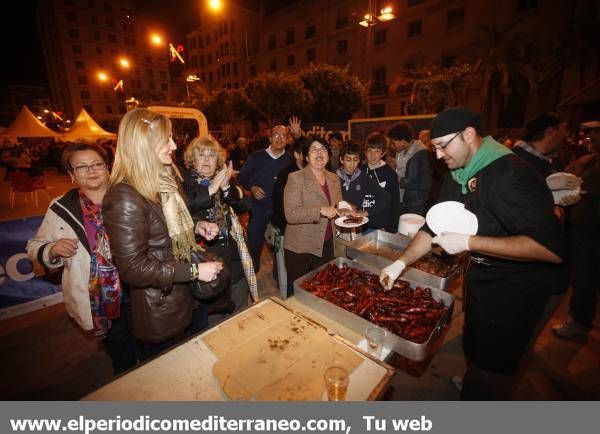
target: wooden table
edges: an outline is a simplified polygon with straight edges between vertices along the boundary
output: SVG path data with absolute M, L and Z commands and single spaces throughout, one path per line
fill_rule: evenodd
M 201 400 L 216 401 L 229 399 L 219 381 L 212 371 L 219 360 L 214 343 L 225 349 L 229 343 L 223 331 L 231 327 L 244 318 L 267 307 L 271 309 L 283 309 L 281 313 L 299 317 L 315 325 L 320 339 L 331 339 L 331 346 L 341 345 L 344 352 L 349 351 L 357 364 L 351 373 L 347 400 L 373 400 L 379 398 L 385 390 L 395 369 L 358 349 L 355 345 L 363 338 L 340 324 L 334 322 L 300 303 L 292 297 L 284 302 L 275 297 L 264 300 L 233 316 L 220 325 L 186 341 L 180 345 L 131 371 L 83 398 L 85 400 Z M 322 354 L 309 354 L 318 361 Z M 326 399 L 326 394 L 322 393 L 321 399 Z M 294 399 L 293 395 L 283 399 Z M 223 336 L 222 341 L 215 338 Z M 260 339 L 260 335 L 251 339 Z

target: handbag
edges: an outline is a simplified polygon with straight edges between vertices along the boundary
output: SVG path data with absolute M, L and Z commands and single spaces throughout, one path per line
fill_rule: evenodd
M 224 261 L 215 254 L 210 252 L 206 252 L 193 251 L 191 256 L 192 263 L 198 263 L 218 261 L 223 263 L 223 268 L 218 274 L 216 278 L 209 282 L 197 280 L 189 283 L 190 292 L 195 299 L 202 300 L 206 300 L 213 299 L 224 292 L 230 286 L 231 280 L 229 269 Z

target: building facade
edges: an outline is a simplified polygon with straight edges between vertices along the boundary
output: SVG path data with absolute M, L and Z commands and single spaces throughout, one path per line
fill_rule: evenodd
M 404 77 L 425 67 L 445 68 L 468 63 L 473 68 L 484 62 L 493 62 L 494 44 L 486 39 L 486 32 L 494 31 L 497 37 L 505 38 L 505 31 L 516 22 L 515 42 L 549 51 L 560 35 L 570 35 L 578 15 L 586 14 L 584 9 L 593 4 L 593 0 L 567 2 L 560 0 L 509 0 L 500 2 L 488 0 L 328 0 L 299 0 L 272 12 L 254 12 L 247 26 L 238 24 L 243 14 L 230 8 L 226 14 L 207 13 L 206 20 L 199 28 L 188 35 L 188 45 L 191 56 L 187 71 L 200 77 L 205 89 L 209 91 L 218 88 L 243 86 L 246 79 L 262 72 L 295 72 L 311 63 L 328 63 L 345 67 L 368 85 L 368 108 L 361 116 L 376 117 L 408 114 L 412 97 L 412 86 L 395 86 Z M 520 124 L 531 113 L 553 107 L 570 92 L 586 83 L 575 84 L 568 80 L 554 85 L 555 91 L 534 91 L 533 87 L 517 90 L 519 83 L 511 83 L 513 90 L 510 101 L 495 94 L 489 108 L 492 123 Z M 224 55 L 232 52 L 222 48 L 224 40 L 235 44 L 233 52 L 239 62 L 243 63 L 242 41 L 250 41 L 246 67 L 237 64 L 237 75 Z M 482 73 L 481 82 L 474 80 L 465 96 L 463 103 L 477 109 L 481 107 L 481 91 L 484 78 Z M 382 15 L 386 5 L 391 7 L 393 17 Z M 537 74 L 543 65 L 529 65 Z M 599 60 L 590 59 L 592 70 Z M 367 23 L 365 17 L 369 12 L 373 18 Z M 528 42 L 532 34 L 535 40 Z
M 111 119 L 125 112 L 125 100 L 133 97 L 147 104 L 166 101 L 169 94 L 169 60 L 166 47 L 156 47 L 150 43 L 150 33 L 161 27 L 137 15 L 132 0 L 47 0 L 38 2 L 38 24 L 47 70 L 53 109 L 62 112 L 72 119 L 83 106 L 96 120 Z

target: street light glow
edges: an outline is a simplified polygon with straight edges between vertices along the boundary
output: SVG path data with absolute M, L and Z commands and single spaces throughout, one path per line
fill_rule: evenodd
M 223 5 L 221 0 L 208 0 L 208 5 L 210 9 L 214 12 L 218 12 L 222 10 Z
M 192 74 L 186 77 L 186 81 L 189 82 L 199 81 L 201 79 L 197 76 Z
M 97 73 L 97 78 L 102 82 L 104 82 L 108 80 L 108 75 L 104 72 L 101 71 Z
M 121 57 L 119 60 L 119 62 L 120 66 L 126 69 L 129 69 L 130 67 L 130 63 L 128 59 L 124 57 Z
M 156 33 L 152 33 L 150 36 L 150 39 L 151 43 L 157 46 L 159 46 L 163 45 L 163 39 L 160 35 Z
M 382 8 L 378 17 L 377 16 L 378 20 L 383 22 L 391 20 L 395 18 L 395 15 L 393 14 L 393 10 L 391 6 L 387 6 L 383 8 Z

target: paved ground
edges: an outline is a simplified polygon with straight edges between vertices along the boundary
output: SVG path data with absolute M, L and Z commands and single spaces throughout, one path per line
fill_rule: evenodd
M 0 400 L 76 400 L 113 379 L 110 361 L 92 337 L 85 335 L 67 315 L 61 304 L 0 322 Z M 558 339 L 551 334 L 550 325 L 565 318 L 567 314 L 567 296 L 537 341 L 530 361 L 517 387 L 515 398 L 522 400 L 557 400 L 600 399 L 600 330 L 594 329 L 585 343 L 575 343 Z M 418 364 L 398 358 L 392 362 L 398 369 L 386 398 L 392 400 L 458 400 L 458 391 L 451 381 L 452 376 L 461 376 L 466 368 L 461 345 L 461 332 L 464 318 L 461 309 L 461 291 L 457 288 L 451 292 L 457 297 L 453 319 L 446 328 L 431 360 Z M 43 192 L 39 195 L 39 207 L 18 197 L 15 208 L 11 210 L 8 204 L 8 183 L 3 181 L 0 185 L 0 221 L 44 213 L 48 203 Z M 277 295 L 278 291 L 271 275 L 272 263 L 270 252 L 264 249 L 258 279 L 261 296 Z M 51 195 L 60 194 L 71 187 L 69 179 L 50 172 L 47 177 Z

